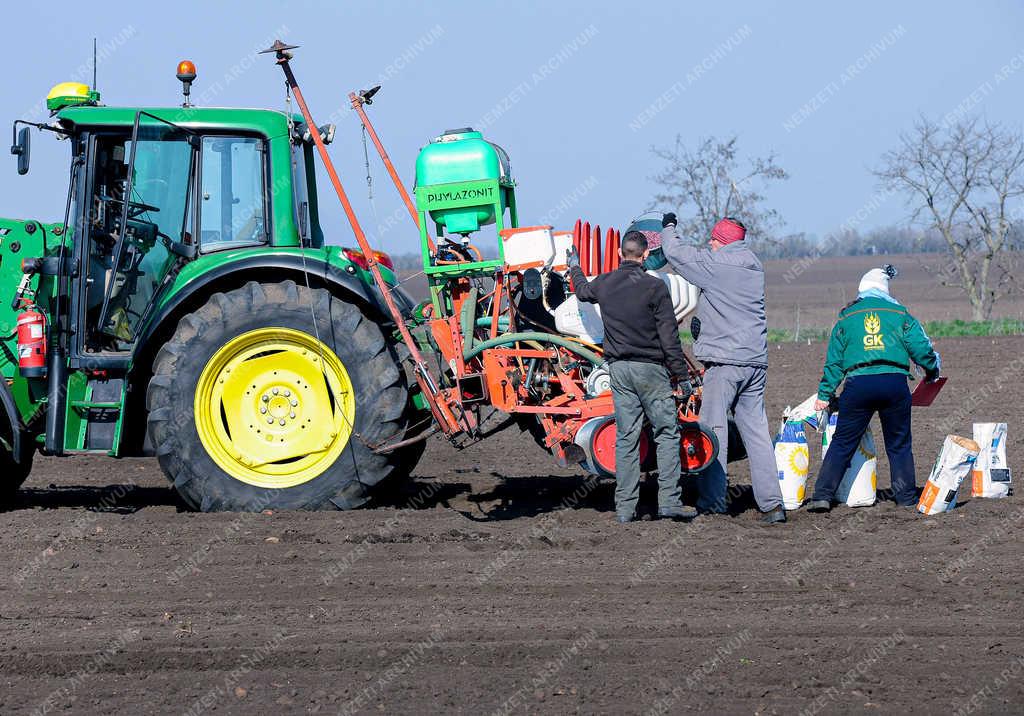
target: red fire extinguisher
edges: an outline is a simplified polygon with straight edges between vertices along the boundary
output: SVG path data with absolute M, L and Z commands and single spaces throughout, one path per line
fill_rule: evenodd
M 46 373 L 46 317 L 34 304 L 27 304 L 17 320 L 17 344 L 19 360 L 19 369 L 22 376 L 27 377 L 43 377 Z

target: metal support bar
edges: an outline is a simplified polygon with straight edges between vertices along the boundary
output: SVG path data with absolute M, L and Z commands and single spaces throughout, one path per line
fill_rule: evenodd
M 409 194 L 401 180 L 391 160 L 378 136 L 363 107 L 366 102 L 364 97 L 354 92 L 349 92 L 349 97 L 352 107 L 357 113 L 363 126 L 369 135 L 391 178 L 406 206 L 411 217 L 418 228 L 420 224 L 418 213 L 414 204 Z M 436 246 L 428 232 L 426 237 L 431 251 L 436 251 Z
M 381 293 L 387 307 L 410 353 L 415 367 L 414 373 L 432 414 L 443 432 L 447 435 L 455 434 L 463 429 L 448 403 L 438 390 L 415 340 L 411 334 L 384 278 L 363 230 L 356 216 L 319 132 L 314 131 L 317 126 L 306 103 L 289 64 L 291 47 L 274 45 L 276 60 L 284 72 L 287 85 L 292 93 L 308 127 L 314 128 L 311 134 L 321 159 L 343 208 L 360 248 L 367 260 L 370 271 Z

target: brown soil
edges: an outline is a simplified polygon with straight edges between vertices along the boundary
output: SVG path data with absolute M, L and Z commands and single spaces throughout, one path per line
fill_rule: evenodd
M 646 521 L 622 527 L 612 522 L 610 483 L 589 484 L 578 470 L 561 470 L 526 436 L 512 430 L 460 452 L 434 442 L 413 479 L 380 507 L 350 513 L 198 514 L 183 512 L 153 460 L 40 459 L 16 509 L 0 515 L 4 578 L 0 584 L 0 713 L 469 713 L 849 713 L 1020 712 L 1024 706 L 1024 635 L 1021 571 L 1021 500 L 969 500 L 952 513 L 927 519 L 888 503 L 857 511 L 841 508 L 824 517 L 797 511 L 786 526 L 763 528 L 740 493 L 736 515 L 700 519 L 689 525 Z M 1024 338 L 942 341 L 950 382 L 934 407 L 914 413 L 918 480 L 922 484 L 947 428 L 969 434 L 972 418 L 1009 421 L 1012 466 L 1024 455 L 1018 374 L 1001 371 L 1024 350 Z M 773 346 L 769 400 L 771 416 L 814 390 L 824 346 Z M 746 467 L 737 464 L 733 480 L 746 483 Z

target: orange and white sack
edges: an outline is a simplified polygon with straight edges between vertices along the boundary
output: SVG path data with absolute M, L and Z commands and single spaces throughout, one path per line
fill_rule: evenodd
M 868 426 L 837 489 L 835 499 L 851 507 L 873 506 L 876 501 L 877 469 L 876 449 L 871 430 Z M 826 455 L 836 428 L 838 413 L 831 413 L 827 418 L 822 438 L 822 461 Z
M 809 452 L 803 421 L 783 420 L 775 440 L 774 452 L 785 510 L 796 510 L 804 503 L 809 463 Z
M 973 467 L 980 451 L 979 445 L 974 441 L 957 435 L 947 435 L 919 500 L 917 510 L 927 515 L 942 513 L 956 505 L 959 487 Z
M 972 492 L 975 497 L 1000 498 L 1009 496 L 1011 484 L 1011 471 L 1007 465 L 1006 452 L 1007 423 L 973 423 L 973 439 L 981 447 L 972 472 Z

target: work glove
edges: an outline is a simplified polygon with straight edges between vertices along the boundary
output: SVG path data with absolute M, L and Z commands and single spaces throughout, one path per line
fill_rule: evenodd
M 566 254 L 566 263 L 569 268 L 580 268 L 581 264 L 579 254 L 575 247 L 568 247 Z
M 938 352 L 935 352 L 935 356 L 936 360 L 934 369 L 925 373 L 925 380 L 928 382 L 933 382 L 939 378 L 941 374 L 941 357 Z
M 676 378 L 673 383 L 673 389 L 672 393 L 677 403 L 686 403 L 693 392 L 693 388 L 688 378 Z
M 663 228 L 669 226 L 673 226 L 677 224 L 677 218 L 675 214 L 671 212 L 663 214 L 662 223 Z

